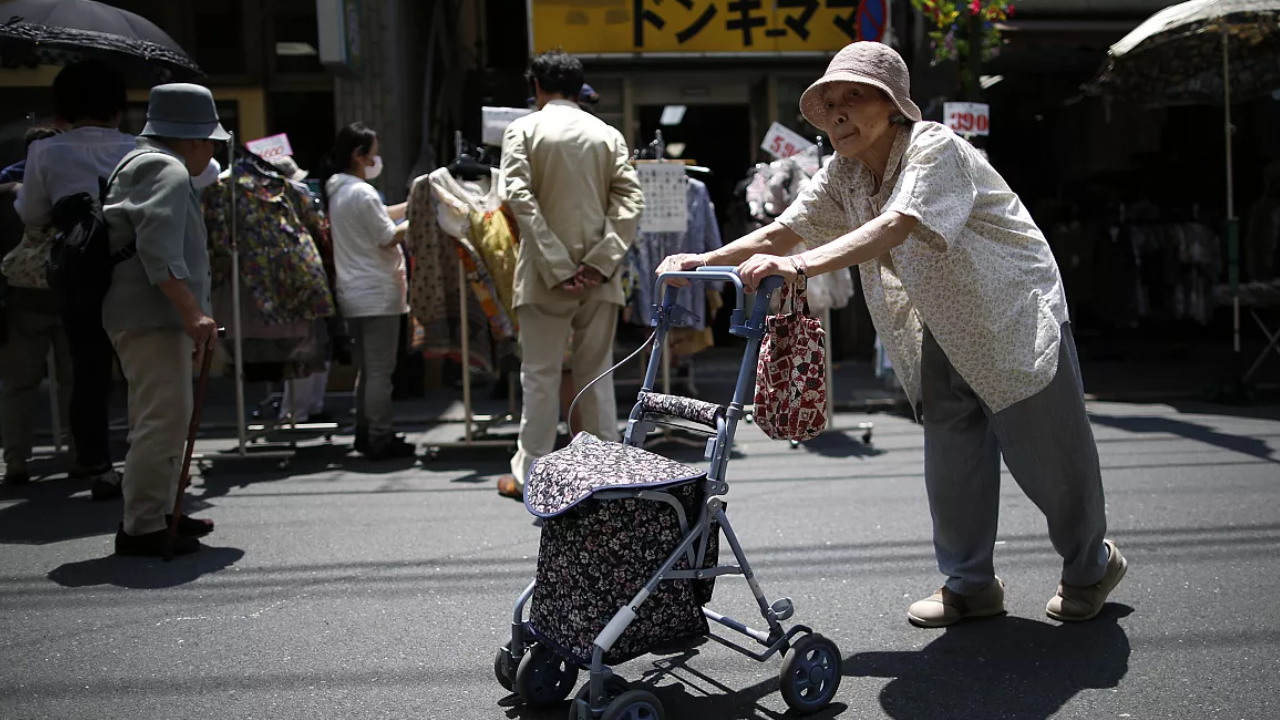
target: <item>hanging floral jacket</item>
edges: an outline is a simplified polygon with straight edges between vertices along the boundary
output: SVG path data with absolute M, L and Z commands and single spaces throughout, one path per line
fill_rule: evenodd
M 242 287 L 248 292 L 268 324 L 306 322 L 333 315 L 335 308 L 320 246 L 327 242 L 327 224 L 316 203 L 294 184 L 250 160 L 240 160 L 235 165 L 235 241 L 238 248 Z M 231 235 L 231 205 L 229 172 L 204 192 L 204 213 L 208 233 L 214 289 L 230 281 Z

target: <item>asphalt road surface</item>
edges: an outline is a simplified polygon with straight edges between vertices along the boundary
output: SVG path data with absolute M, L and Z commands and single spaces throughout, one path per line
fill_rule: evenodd
M 92 504 L 86 488 L 58 478 L 0 491 L 0 717 L 10 719 L 258 718 L 276 720 L 335 718 L 564 718 L 567 706 L 539 714 L 498 704 L 507 694 L 492 678 L 493 651 L 504 641 L 513 603 L 535 571 L 539 532 L 523 505 L 496 496 L 493 478 L 506 464 L 501 450 L 418 465 L 374 466 L 324 446 L 306 447 L 287 473 L 266 465 L 218 464 L 193 487 L 191 507 L 218 524 L 204 552 L 169 563 L 110 556 L 119 503 Z M 905 621 L 907 604 L 938 587 L 922 478 L 922 429 L 902 417 L 841 415 L 839 427 L 875 420 L 874 445 L 864 446 L 854 432 L 829 434 L 795 451 L 747 427 L 730 466 L 729 512 L 767 594 L 795 599 L 795 619 L 839 643 L 845 676 L 836 703 L 820 717 L 910 720 L 1185 719 L 1268 720 L 1280 714 L 1280 411 L 1105 404 L 1092 406 L 1107 490 L 1110 531 L 1130 561 L 1130 573 L 1097 621 L 1067 627 L 1044 616 L 1060 567 L 1039 514 L 1006 474 L 996 566 L 1008 585 L 1008 615 L 941 630 L 917 630 Z M 778 658 L 761 664 L 711 642 L 681 653 L 641 658 L 616 668 L 620 675 L 657 693 L 671 718 L 777 718 L 787 710 L 777 690 Z M 718 582 L 713 608 L 760 626 L 746 583 L 726 577 Z

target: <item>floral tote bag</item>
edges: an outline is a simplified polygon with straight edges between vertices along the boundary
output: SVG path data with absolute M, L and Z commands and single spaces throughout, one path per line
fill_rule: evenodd
M 806 295 L 806 274 L 800 273 L 795 282 L 784 284 L 781 293 L 779 313 L 766 318 L 766 326 L 758 361 L 755 398 L 755 422 L 770 438 L 803 441 L 815 437 L 826 428 L 827 392 L 825 372 L 825 333 L 818 319 L 810 315 Z

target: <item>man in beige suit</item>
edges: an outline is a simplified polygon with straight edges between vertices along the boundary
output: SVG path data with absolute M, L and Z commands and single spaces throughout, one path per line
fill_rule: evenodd
M 514 121 L 505 132 L 502 151 L 503 197 L 518 221 L 521 238 L 515 277 L 514 302 L 519 328 L 523 409 L 517 451 L 511 462 L 512 474 L 499 479 L 499 493 L 519 499 L 531 462 L 553 450 L 560 409 L 559 394 L 563 359 L 572 333 L 571 374 L 576 384 L 585 385 L 610 367 L 618 312 L 624 301 L 619 268 L 633 240 L 645 201 L 622 134 L 596 117 L 581 110 L 577 102 L 583 83 L 582 63 L 563 52 L 555 51 L 535 57 L 527 74 L 539 111 Z M 617 411 L 612 381 L 606 377 L 583 396 L 580 405 L 583 429 L 605 440 L 618 439 Z

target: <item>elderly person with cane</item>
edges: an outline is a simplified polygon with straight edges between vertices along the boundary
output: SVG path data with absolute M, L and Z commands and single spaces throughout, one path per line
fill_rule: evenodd
M 1128 569 L 1115 543 L 1105 538 L 1106 518 L 1098 454 L 1085 409 L 1080 371 L 1058 267 L 1043 235 L 1016 194 L 976 149 L 942 125 L 925 121 L 910 98 L 908 68 L 895 51 L 880 43 L 860 42 L 845 47 L 801 98 L 801 111 L 810 122 L 828 133 L 838 156 L 814 177 L 798 200 L 776 222 L 706 255 L 679 255 L 668 258 L 658 272 L 737 263 L 745 286 L 752 290 L 767 276 L 815 275 L 859 264 L 869 310 L 912 405 L 923 407 L 926 488 L 933 520 L 936 558 L 946 584 L 934 594 L 909 606 L 908 619 L 920 627 L 943 627 L 967 618 L 1004 613 L 1004 583 L 994 574 L 993 549 L 997 531 L 1001 455 L 1023 491 L 1045 515 L 1052 544 L 1063 559 L 1061 581 L 1045 612 L 1056 621 L 1082 621 L 1094 618 Z M 808 249 L 790 258 L 785 255 L 803 241 Z
M 115 540 L 116 555 L 156 557 L 198 551 L 198 538 L 214 530 L 212 521 L 172 515 L 194 402 L 192 385 L 193 363 L 212 351 L 218 327 L 210 315 L 210 274 L 206 232 L 200 200 L 192 180 L 208 168 L 218 143 L 230 137 L 220 124 L 213 97 L 207 88 L 190 84 L 168 84 L 151 89 L 146 124 L 134 150 L 115 169 L 104 206 L 112 257 L 128 257 L 115 265 L 103 308 L 103 324 L 115 346 L 128 387 L 130 446 L 123 483 L 124 518 Z M 176 524 L 176 541 L 170 546 L 168 527 Z

